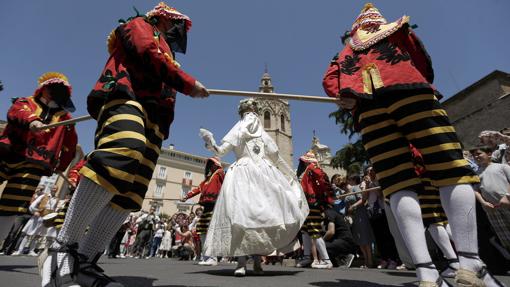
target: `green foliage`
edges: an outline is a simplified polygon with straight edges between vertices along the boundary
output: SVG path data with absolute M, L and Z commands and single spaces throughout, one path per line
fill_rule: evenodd
M 367 154 L 360 139 L 359 139 L 353 143 L 349 143 L 343 146 L 341 149 L 337 151 L 334 157 L 332 158 L 331 163 L 334 168 L 341 168 L 346 170 L 348 174 L 358 174 L 361 172 L 363 165 L 367 163 L 369 159 Z M 328 116 L 331 118 L 335 118 L 335 122 L 340 126 L 340 133 L 347 135 L 350 140 L 357 134 L 354 128 L 354 119 L 351 112 L 339 109 Z

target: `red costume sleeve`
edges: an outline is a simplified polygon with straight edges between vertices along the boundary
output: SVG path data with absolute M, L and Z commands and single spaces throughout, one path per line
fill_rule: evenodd
M 79 171 L 80 171 L 82 167 L 86 164 L 86 160 L 84 159 L 82 159 L 71 168 L 68 173 L 68 179 L 76 185 L 78 185 L 80 177 Z
M 317 186 L 317 191 L 316 195 L 320 203 L 331 204 L 335 201 L 334 196 L 332 188 L 329 179 L 327 175 L 321 168 L 317 167 L 312 170 L 315 183 Z
M 403 43 L 405 47 L 412 59 L 414 65 L 421 74 L 426 78 L 428 82 L 432 84 L 434 79 L 434 74 L 431 59 L 426 50 L 423 44 L 413 31 L 410 29 L 402 29 L 403 37 Z
M 202 182 L 199 186 L 193 189 L 189 192 L 186 195 L 186 199 L 189 199 L 201 193 L 201 187 L 203 183 Z
M 323 78 L 323 87 L 327 95 L 334 98 L 338 97 L 339 89 L 339 65 L 337 61 L 338 59 L 338 55 L 336 55 L 331 61 L 329 67 L 326 72 Z
M 35 115 L 33 110 L 30 106 L 29 102 L 24 99 L 17 99 L 8 111 L 7 117 L 10 122 L 15 122 L 23 126 L 28 128 L 29 124 L 36 120 L 42 121 L 39 117 Z
M 152 75 L 159 77 L 165 83 L 176 90 L 184 94 L 189 95 L 194 87 L 195 83 L 195 79 L 176 66 L 166 57 L 159 44 L 159 36 L 155 36 L 156 32 L 152 26 L 141 18 L 130 21 L 128 24 L 119 26 L 116 32 L 119 37 L 126 52 L 130 57 L 134 56 L 138 58 L 136 60 L 144 62 L 144 66 L 148 68 Z

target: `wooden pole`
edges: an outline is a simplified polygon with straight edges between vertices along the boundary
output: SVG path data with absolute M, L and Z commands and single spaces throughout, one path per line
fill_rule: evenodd
M 244 91 L 226 90 L 212 89 L 208 89 L 209 93 L 212 95 L 238 96 L 244 97 L 267 98 L 274 98 L 286 100 L 295 100 L 315 102 L 332 103 L 338 103 L 338 99 L 321 96 L 311 96 L 290 94 L 272 93 L 252 92 Z
M 224 90 L 214 89 L 207 89 L 211 95 L 236 96 L 244 97 L 267 98 L 271 99 L 294 100 L 327 103 L 338 103 L 337 99 L 333 98 L 317 96 L 311 96 L 290 94 L 272 93 L 253 92 L 245 91 Z M 85 121 L 92 119 L 93 118 L 89 115 L 77 117 L 69 120 L 60 122 L 47 125 L 41 128 L 37 130 L 42 130 L 60 126 L 73 124 L 78 122 Z
M 378 186 L 376 187 L 371 188 L 356 192 L 346 193 L 348 194 L 343 194 L 339 196 L 336 197 L 337 199 L 344 198 L 351 195 L 359 194 L 365 192 L 370 192 L 379 191 L 380 189 L 380 187 Z

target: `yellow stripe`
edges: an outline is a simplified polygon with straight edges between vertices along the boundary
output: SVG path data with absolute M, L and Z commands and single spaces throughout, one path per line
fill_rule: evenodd
M 133 115 L 129 114 L 117 114 L 119 115 L 114 115 L 108 118 L 102 125 L 100 131 L 99 131 L 94 135 L 97 137 L 102 134 L 105 127 L 117 121 L 124 120 L 128 120 L 136 122 L 145 128 L 144 124 L 143 119 L 138 116 Z
M 101 186 L 106 189 L 106 190 L 115 194 L 119 194 L 118 190 L 111 184 L 105 179 L 94 171 L 85 166 L 84 165 L 80 171 L 80 175 L 81 174 L 97 184 Z
M 36 186 L 25 184 L 8 183 L 5 188 L 13 188 L 18 189 L 25 190 L 36 191 L 34 190 L 38 187 Z
M 120 147 L 116 148 L 104 148 L 96 150 L 97 151 L 102 151 L 117 154 L 123 156 L 128 157 L 135 160 L 140 161 L 143 159 L 143 154 L 138 151 L 124 147 Z
M 112 202 L 110 202 L 110 206 L 114 209 L 119 211 L 123 211 L 127 209 L 125 209 L 116 204 Z
M 0 171 L 0 178 L 7 179 L 9 179 L 9 177 L 4 173 Z
M 322 217 L 320 216 L 308 216 L 307 218 L 308 220 L 317 219 L 322 219 Z
M 458 159 L 460 160 L 455 160 L 446 162 L 444 163 L 432 164 L 426 165 L 426 169 L 429 171 L 441 171 L 450 169 L 458 167 L 468 166 L 469 165 L 467 161 L 464 159 Z
M 19 212 L 25 213 L 27 210 L 27 208 L 18 207 L 14 207 L 8 206 L 0 205 L 0 211 L 4 211 Z
M 42 170 L 44 170 L 44 168 L 38 165 L 31 163 L 27 163 L 26 161 L 22 161 L 22 162 L 12 164 L 4 162 L 3 164 L 12 169 L 20 167 L 21 168 L 34 168 Z
M 434 181 L 433 180 L 434 185 L 439 187 L 453 185 L 460 184 L 464 184 L 479 183 L 480 181 L 478 176 L 474 175 L 475 176 L 465 176 L 458 178 L 452 178 Z
M 41 176 L 31 174 L 27 173 L 18 173 L 11 175 L 11 178 L 27 178 L 37 180 L 39 181 L 41 177 Z
M 446 214 L 442 213 L 434 213 L 430 214 L 422 214 L 422 218 L 431 218 L 442 217 L 446 217 Z
M 443 144 L 437 145 L 434 146 L 421 149 L 420 148 L 420 152 L 422 153 L 422 155 L 435 153 L 438 152 L 449 150 L 462 149 L 461 144 L 459 143 L 447 143 Z
M 381 137 L 368 143 L 364 145 L 366 150 L 376 146 L 402 137 L 403 136 L 399 133 L 394 133 L 387 135 L 388 136 Z
M 151 122 L 148 118 L 147 120 L 147 124 L 148 128 L 152 130 L 158 138 L 163 141 L 164 139 L 164 135 L 160 132 L 159 127 L 159 125 Z
M 410 151 L 408 147 L 403 147 L 396 149 L 377 155 L 370 159 L 370 160 L 372 163 L 373 164 L 382 160 L 383 160 L 403 154 L 408 153 L 410 153 Z
M 438 195 L 419 195 L 418 198 L 421 199 L 440 199 L 440 196 Z
M 150 179 L 146 179 L 146 178 L 142 176 L 137 174 L 135 177 L 134 181 L 135 181 L 144 185 L 145 185 L 147 188 L 150 182 Z
M 110 176 L 124 181 L 131 182 L 136 175 L 118 169 L 110 166 L 104 166 L 104 168 L 108 171 Z
M 391 120 L 386 120 L 381 122 L 368 126 L 360 131 L 362 132 L 360 133 L 364 134 L 389 126 L 394 125 L 395 123 L 395 121 Z
M 139 162 L 142 164 L 148 167 L 152 170 L 154 170 L 156 165 L 154 164 L 156 163 L 154 163 L 148 159 L 144 158 L 141 158 L 143 159 Z
M 152 149 L 159 155 L 160 153 L 160 149 L 157 145 L 152 143 L 148 141 L 146 142 L 146 146 Z
M 0 197 L 3 199 L 19 200 L 26 201 L 31 201 L 32 197 L 30 196 L 23 196 L 8 194 L 4 194 Z
M 387 169 L 383 171 L 378 172 L 377 175 L 378 179 L 382 179 L 388 177 L 406 169 L 410 169 L 414 171 L 414 167 L 411 162 L 406 162 L 389 169 Z
M 374 109 L 360 114 L 359 119 L 360 123 L 363 119 L 378 115 L 386 113 L 386 109 L 382 108 L 378 108 L 380 109 Z
M 132 200 L 137 204 L 141 206 L 143 202 L 144 198 L 134 192 L 131 192 L 131 191 L 124 194 L 121 196 L 127 197 Z
M 421 207 L 419 208 L 435 208 L 442 207 L 442 205 L 440 204 L 424 204 L 419 206 Z
M 423 95 L 418 95 L 406 98 L 399 101 L 395 103 L 388 108 L 388 112 L 391 113 L 403 106 L 416 102 L 420 101 L 429 100 L 433 97 L 433 95 L 427 94 L 421 94 Z
M 412 140 L 412 139 L 416 139 L 434 134 L 446 133 L 455 132 L 455 129 L 451 126 L 442 126 L 444 127 L 439 127 L 429 128 L 416 132 L 409 134 L 407 137 Z
M 434 109 L 436 110 L 431 110 L 417 113 L 413 114 L 402 119 L 398 121 L 397 122 L 399 126 L 403 126 L 409 123 L 422 119 L 430 117 L 441 116 L 447 116 L 446 111 L 442 109 Z
M 98 148 L 102 147 L 100 146 L 102 145 L 115 140 L 130 138 L 139 140 L 145 143 L 147 143 L 145 136 L 139 133 L 130 131 L 122 131 L 110 135 L 106 137 L 101 138 L 98 143 Z
M 417 178 L 412 178 L 405 181 L 400 182 L 391 186 L 390 187 L 383 190 L 385 197 L 387 197 L 394 192 L 399 191 L 412 185 L 416 185 L 421 183 L 419 179 Z
M 134 106 L 138 108 L 139 110 L 144 111 L 144 109 L 142 105 L 138 102 L 133 100 L 125 99 L 118 99 L 110 101 L 105 105 L 103 106 L 103 110 L 105 110 L 117 105 L 121 105 L 125 104 Z

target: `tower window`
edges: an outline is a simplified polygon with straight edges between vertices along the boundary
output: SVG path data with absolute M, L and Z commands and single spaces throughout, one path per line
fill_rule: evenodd
M 267 128 L 271 128 L 271 120 L 270 113 L 269 111 L 265 111 L 264 114 L 264 128 L 269 129 Z
M 281 126 L 281 130 L 284 131 L 285 131 L 285 120 L 284 115 L 282 115 L 280 116 Z

